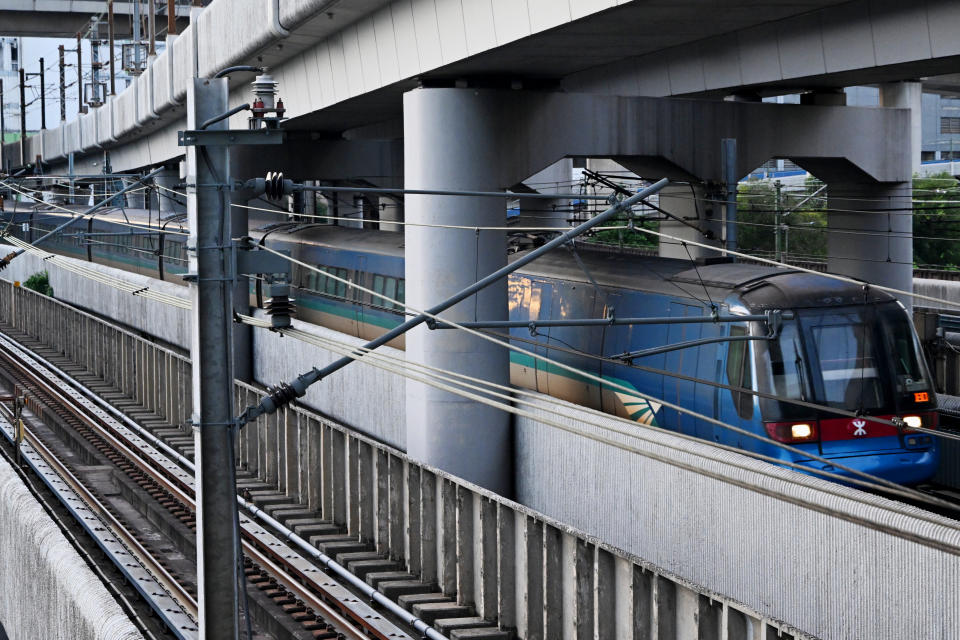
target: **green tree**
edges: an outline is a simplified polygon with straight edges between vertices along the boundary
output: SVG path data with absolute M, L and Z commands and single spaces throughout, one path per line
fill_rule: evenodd
M 822 210 L 825 200 L 821 194 L 810 198 L 823 184 L 814 179 L 809 179 L 803 189 L 782 186 L 779 206 L 781 217 L 780 247 L 785 256 L 800 259 L 821 259 L 826 257 L 826 213 Z M 744 252 L 768 256 L 774 255 L 776 250 L 777 196 L 775 184 L 770 182 L 753 182 L 740 185 L 738 189 L 738 244 Z
M 952 176 L 946 173 L 927 177 L 914 177 L 913 182 L 913 197 L 914 263 L 920 266 L 955 269 L 960 265 L 960 203 L 960 183 Z
M 49 276 L 47 271 L 41 271 L 30 276 L 23 284 L 24 287 L 38 292 L 44 295 L 52 297 L 54 293 L 53 289 L 49 283 Z

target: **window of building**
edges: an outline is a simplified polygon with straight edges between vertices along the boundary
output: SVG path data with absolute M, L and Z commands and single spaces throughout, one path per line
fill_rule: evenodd
M 960 117 L 941 117 L 940 126 L 940 134 L 960 134 Z

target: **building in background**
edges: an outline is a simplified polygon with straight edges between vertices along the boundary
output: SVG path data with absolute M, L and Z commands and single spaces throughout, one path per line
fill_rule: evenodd
M 3 99 L 4 122 L 3 141 L 8 142 L 13 141 L 19 138 L 19 96 L 18 89 L 19 79 L 18 75 L 22 50 L 22 38 L 16 37 L 0 37 L 0 79 L 3 83 L 4 92 Z

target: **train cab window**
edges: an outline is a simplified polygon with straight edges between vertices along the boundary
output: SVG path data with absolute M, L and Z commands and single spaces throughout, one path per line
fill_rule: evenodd
M 728 385 L 752 389 L 752 370 L 749 355 L 749 343 L 745 341 L 729 342 L 727 362 L 727 371 Z M 731 390 L 733 402 L 739 416 L 747 421 L 753 418 L 753 394 L 739 392 Z M 731 326 L 730 337 L 746 336 L 748 332 L 746 327 L 736 326 Z
M 810 391 L 809 364 L 804 354 L 797 321 L 784 322 L 778 339 L 756 342 L 756 364 L 758 389 L 762 392 L 790 400 L 810 401 L 812 397 Z M 808 416 L 809 410 L 792 403 L 761 397 L 760 402 L 761 412 L 765 421 L 804 419 Z M 763 326 L 758 331 L 765 331 L 767 327 Z
M 898 395 L 913 398 L 916 393 L 930 390 L 929 376 L 921 355 L 921 347 L 905 312 L 896 305 L 880 311 L 886 344 L 885 351 L 890 354 L 896 382 L 896 391 Z
M 814 356 L 819 365 L 823 391 L 823 401 L 830 406 L 852 410 L 874 410 L 885 406 L 885 396 L 877 354 L 872 323 L 867 322 L 860 311 L 823 313 L 819 318 L 810 320 L 810 334 L 813 340 Z

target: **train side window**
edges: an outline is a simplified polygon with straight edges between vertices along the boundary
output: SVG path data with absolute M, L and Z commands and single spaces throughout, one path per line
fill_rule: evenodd
M 324 290 L 323 292 L 331 296 L 335 296 L 336 292 L 337 281 L 333 278 L 324 275 Z M 337 275 L 336 268 L 328 268 L 324 267 L 322 271 L 331 273 L 333 275 Z
M 749 343 L 745 341 L 729 342 L 727 361 L 727 375 L 728 383 L 732 386 L 752 389 L 752 372 L 749 357 Z M 753 398 L 752 394 L 731 390 L 732 400 L 739 416 L 747 421 L 753 418 Z M 747 335 L 747 328 L 739 326 L 731 326 L 730 337 L 739 337 Z
M 385 306 L 389 309 L 394 309 L 395 305 L 392 300 L 396 299 L 397 279 L 392 277 L 385 277 L 385 286 L 384 295 L 390 299 L 385 301 Z
M 336 285 L 336 295 L 341 298 L 347 298 L 347 284 L 342 281 L 335 281 Z M 345 281 L 348 277 L 348 271 L 344 268 L 336 268 L 336 275 Z
M 372 291 L 377 294 L 384 294 L 385 286 L 385 278 L 381 275 L 374 275 Z M 371 303 L 377 306 L 385 306 L 386 302 L 383 297 L 374 295 L 372 298 Z
M 317 291 L 318 274 L 312 270 L 307 273 L 306 282 L 306 289 L 313 291 Z
M 397 294 L 396 299 L 399 304 L 394 305 L 394 308 L 402 312 L 404 309 L 403 303 L 405 303 L 405 279 L 399 279 L 397 285 Z

